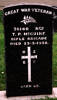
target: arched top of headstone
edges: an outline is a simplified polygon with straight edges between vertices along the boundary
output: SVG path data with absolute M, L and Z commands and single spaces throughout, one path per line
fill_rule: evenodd
M 33 12 L 34 13 L 35 12 L 35 13 L 42 13 L 42 14 L 52 15 L 52 18 L 53 18 L 53 16 L 55 16 L 55 12 L 54 9 L 55 9 L 55 7 L 53 7 L 51 5 L 39 4 L 39 3 L 19 3 L 19 4 L 15 4 L 16 5 L 12 4 L 5 7 L 5 6 L 3 10 L 4 11 L 4 14 L 7 9 L 7 11 L 11 11 L 9 13 L 15 12 L 14 14 L 16 14 L 16 12 L 15 9 L 19 9 L 18 11 L 18 14 L 20 12 L 20 8 L 24 8 L 23 12 L 24 12 L 26 13 L 29 12 L 28 10 L 29 10 L 29 8 L 35 8 L 35 9 L 33 9 L 32 10 L 30 9 L 30 12 Z M 28 8 L 27 11 L 26 8 Z M 7 14 L 10 15 L 10 14 Z M 38 8 L 36 9 L 36 8 Z M 14 10 L 14 11 L 13 11 Z

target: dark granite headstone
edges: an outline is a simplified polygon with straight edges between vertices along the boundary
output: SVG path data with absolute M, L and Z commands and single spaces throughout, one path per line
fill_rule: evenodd
M 6 90 L 7 96 L 17 96 L 32 95 L 47 94 L 51 94 L 52 92 L 52 35 L 53 29 L 52 25 L 53 21 L 53 9 L 51 7 L 42 5 L 16 5 L 18 6 L 13 6 L 5 8 L 4 9 L 4 20 L 5 38 L 5 47 L 6 65 L 6 79 L 7 85 Z

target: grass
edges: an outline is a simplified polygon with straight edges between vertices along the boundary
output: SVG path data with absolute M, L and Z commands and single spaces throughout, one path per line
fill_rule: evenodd
M 3 32 L 4 34 L 3 29 L 3 25 L 4 24 L 0 23 L 0 90 L 4 90 L 5 88 L 5 64 L 4 59 L 5 57 L 4 56 L 5 52 L 4 47 L 4 36 Z
M 4 85 L 6 85 L 5 78 L 5 58 L 4 60 L 5 56 L 5 51 L 4 47 L 5 49 L 4 44 L 4 34 L 3 23 L 3 19 L 2 18 L 3 12 L 1 10 L 0 15 L 0 19 L 1 17 L 0 22 L 0 90 L 4 90 L 6 86 Z M 57 87 L 57 33 L 54 33 L 53 38 L 53 65 L 52 63 L 53 67 L 53 87 Z M 50 100 L 54 100 L 52 99 L 47 99 Z M 42 100 L 44 99 L 39 99 Z M 57 99 L 53 99 L 56 100 L 57 100 Z M 46 98 L 45 100 L 47 100 Z
M 57 98 L 51 98 L 47 97 L 44 99 L 40 98 L 42 99 L 31 99 L 34 100 L 57 100 Z
M 53 65 L 52 63 L 53 67 L 53 87 L 57 87 L 57 33 L 55 33 L 53 37 Z
M 4 90 L 5 88 L 5 64 L 4 57 L 5 59 L 4 55 L 5 53 L 4 44 L 4 35 L 3 22 L 3 18 L 2 17 L 3 13 L 4 12 L 0 11 L 0 90 Z

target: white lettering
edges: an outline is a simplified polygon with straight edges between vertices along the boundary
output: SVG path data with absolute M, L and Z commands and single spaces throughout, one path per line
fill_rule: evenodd
M 19 12 L 19 9 L 15 9 L 17 10 L 11 10 L 7 12 L 5 12 L 5 16 L 17 13 Z

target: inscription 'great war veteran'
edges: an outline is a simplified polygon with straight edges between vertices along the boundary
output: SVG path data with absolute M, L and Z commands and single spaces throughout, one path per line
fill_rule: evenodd
M 24 12 L 37 12 L 46 14 L 50 14 L 51 16 L 52 13 L 53 12 L 45 9 L 33 8 L 32 9 L 28 8 L 29 9 L 25 8 L 23 9 L 18 9 L 10 10 L 6 12 L 5 11 L 5 16 L 13 14 L 19 13 L 19 11 Z

